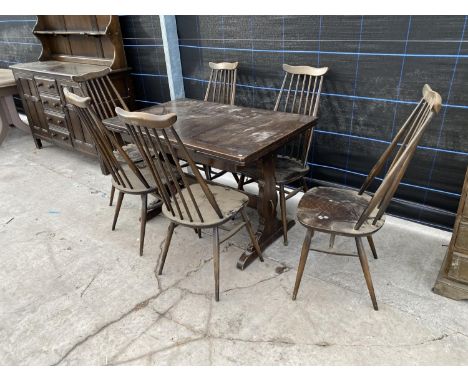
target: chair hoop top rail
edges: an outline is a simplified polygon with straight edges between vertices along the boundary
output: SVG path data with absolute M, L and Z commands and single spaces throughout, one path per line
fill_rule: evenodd
M 177 120 L 177 115 L 174 113 L 170 113 L 162 115 L 157 115 L 144 112 L 130 112 L 118 107 L 115 110 L 117 114 L 125 123 L 132 124 L 140 125 L 155 129 L 163 129 L 170 128 Z
M 283 70 L 291 74 L 303 75 L 318 76 L 322 76 L 326 74 L 328 70 L 328 67 L 323 67 L 319 68 L 308 66 L 294 66 L 287 64 L 283 64 Z
M 164 115 L 155 115 L 143 112 L 128 112 L 116 107 L 116 113 L 126 125 L 128 131 L 150 170 L 158 187 L 158 190 L 167 209 L 172 215 L 180 220 L 205 222 L 207 216 L 203 216 L 199 207 L 202 200 L 196 200 L 201 194 L 192 191 L 192 186 L 188 180 L 179 162 L 177 154 L 181 154 L 182 158 L 188 163 L 193 173 L 196 182 L 202 190 L 202 197 L 209 202 L 216 215 L 220 218 L 224 217 L 214 195 L 201 175 L 197 167 L 173 126 L 177 119 L 176 114 L 172 113 Z M 178 181 L 180 178 L 185 188 L 183 193 Z M 156 154 L 154 160 L 151 160 L 151 149 Z M 174 139 L 170 139 L 168 133 L 172 135 Z
M 209 66 L 211 69 L 220 70 L 232 70 L 237 69 L 238 65 L 238 62 L 223 62 L 217 63 L 213 62 L 209 62 Z
M 84 97 L 78 96 L 78 95 L 71 92 L 68 88 L 64 88 L 63 91 L 65 98 L 67 102 L 78 107 L 85 108 L 90 106 L 92 99 L 89 97 Z
M 422 91 L 423 97 L 425 101 L 432 105 L 433 110 L 438 114 L 440 111 L 442 104 L 442 99 L 439 93 L 435 92 L 431 88 L 428 84 L 425 84 Z

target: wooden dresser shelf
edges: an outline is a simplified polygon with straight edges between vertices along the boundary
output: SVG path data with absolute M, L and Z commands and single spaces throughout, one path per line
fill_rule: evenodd
M 66 106 L 63 90 L 66 87 L 81 95 L 87 95 L 83 82 L 108 75 L 126 103 L 131 105 L 133 100 L 132 87 L 123 46 L 118 16 L 106 15 L 95 16 L 91 15 L 83 16 L 70 15 L 64 16 L 38 16 L 33 32 L 42 44 L 42 51 L 38 61 L 16 64 L 11 66 L 22 101 L 36 147 L 41 148 L 43 139 L 63 147 L 95 156 L 97 155 L 93 140 L 76 114 Z

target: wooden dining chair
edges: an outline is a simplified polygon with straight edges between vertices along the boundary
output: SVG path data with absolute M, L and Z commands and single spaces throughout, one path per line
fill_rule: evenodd
M 241 192 L 230 188 L 208 184 L 200 174 L 199 170 L 173 126 L 177 119 L 176 114 L 156 115 L 139 112 L 128 112 L 117 107 L 116 112 L 125 124 L 147 165 L 151 170 L 154 181 L 160 189 L 160 196 L 164 203 L 162 210 L 164 215 L 170 220 L 167 236 L 165 242 L 158 273 L 162 273 L 174 229 L 178 225 L 186 226 L 199 230 L 203 228 L 213 228 L 213 252 L 215 287 L 215 300 L 219 301 L 219 256 L 220 244 L 231 237 L 242 228 L 246 228 L 253 246 L 262 260 L 262 254 L 245 210 L 248 200 L 248 196 Z M 189 164 L 194 176 L 194 184 L 189 181 L 177 159 L 174 167 L 167 166 L 170 157 L 183 159 Z M 223 239 L 219 239 L 219 229 L 223 229 L 223 225 L 235 217 L 239 212 L 243 221 L 232 228 Z M 183 189 L 174 181 L 175 189 L 165 189 L 161 184 L 173 181 L 176 177 L 180 177 Z M 151 151 L 159 153 L 153 162 L 148 158 Z
M 213 102 L 231 105 L 234 105 L 235 99 L 238 62 L 221 62 L 219 63 L 209 62 L 209 66 L 211 70 L 206 92 L 205 94 L 204 101 L 208 101 Z M 227 172 L 223 170 L 214 170 L 210 165 L 202 165 L 203 170 L 205 173 L 206 179 L 213 180 L 220 177 Z M 239 180 L 237 174 L 232 173 L 237 183 Z
M 119 107 L 125 110 L 130 110 L 114 84 L 109 75 L 110 69 L 107 70 L 103 71 L 101 76 L 95 77 L 92 73 L 87 75 L 82 75 L 73 77 L 74 81 L 79 83 L 84 95 L 91 99 L 90 106 L 95 114 L 102 120 L 116 116 L 115 108 Z M 112 132 L 116 140 L 134 163 L 144 162 L 138 151 L 133 143 L 127 143 L 122 140 L 120 136 Z M 112 184 L 109 205 L 112 206 L 115 192 L 115 188 Z M 121 163 L 125 164 L 125 160 L 120 155 L 116 149 L 114 153 Z
M 137 195 L 141 195 L 140 252 L 140 257 L 143 253 L 147 212 L 147 198 L 148 194 L 157 192 L 157 188 L 150 173 L 150 169 L 145 166 L 143 162 L 135 163 L 110 131 L 104 127 L 100 117 L 93 110 L 91 97 L 82 97 L 73 93 L 68 89 L 64 87 L 64 95 L 68 107 L 74 108 L 84 126 L 88 131 L 94 141 L 97 150 L 104 164 L 108 170 L 112 178 L 112 188 L 117 189 L 119 193 L 112 225 L 112 230 L 115 230 L 116 225 L 123 199 L 125 194 Z
M 204 101 L 210 101 L 225 104 L 234 105 L 236 89 L 237 70 L 238 62 L 223 62 L 219 63 L 209 62 L 209 66 L 211 71 L 205 96 Z
M 317 117 L 320 98 L 324 77 L 328 70 L 328 67 L 317 68 L 306 66 L 293 66 L 283 63 L 283 69 L 285 73 L 282 85 L 273 110 Z M 302 190 L 307 192 L 307 185 L 304 178 L 309 172 L 307 161 L 312 139 L 312 127 L 287 144 L 277 154 L 275 172 L 275 178 L 279 195 L 281 218 L 283 226 L 283 235 L 284 245 L 288 245 L 287 232 L 287 226 L 286 201 Z M 239 189 L 243 189 L 244 185 L 258 179 L 257 169 L 253 167 L 248 167 L 240 171 Z M 298 181 L 302 181 L 302 187 L 294 188 L 290 191 L 284 187 Z M 251 180 L 245 181 L 246 175 Z
M 331 234 L 331 248 L 335 235 L 339 235 L 354 238 L 357 246 L 357 255 L 353 254 L 339 253 L 328 250 L 318 250 L 316 251 L 337 255 L 359 257 L 362 268 L 374 309 L 379 310 L 367 261 L 361 237 L 367 237 L 373 255 L 377 260 L 377 254 L 372 236 L 376 232 L 384 225 L 385 218 L 384 213 L 399 185 L 414 155 L 419 141 L 434 115 L 440 111 L 442 101 L 440 95 L 434 91 L 426 83 L 422 91 L 422 98 L 394 138 L 370 172 L 359 191 L 344 188 L 318 187 L 309 190 L 302 198 L 298 206 L 297 218 L 301 224 L 308 229 L 303 244 L 292 299 L 296 298 L 310 248 L 311 239 L 315 231 L 323 232 Z M 381 171 L 387 161 L 390 165 L 387 172 L 375 193 L 371 196 L 365 192 Z

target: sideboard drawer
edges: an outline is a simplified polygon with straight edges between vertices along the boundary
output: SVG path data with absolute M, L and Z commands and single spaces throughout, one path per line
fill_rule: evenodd
M 48 128 L 41 127 L 36 125 L 33 125 L 32 130 L 33 128 L 34 133 L 42 137 L 46 137 L 46 138 L 50 136 Z
M 45 113 L 47 124 L 48 122 L 49 128 L 51 124 L 52 125 L 58 126 L 63 128 L 64 127 L 66 126 L 65 121 L 65 119 L 63 114 L 52 113 L 52 112 L 47 111 Z
M 35 76 L 35 78 L 37 89 L 38 89 L 40 93 L 47 93 L 56 94 L 58 95 L 57 85 L 55 79 L 40 77 Z
M 51 126 L 49 129 L 50 137 L 54 139 L 54 141 L 59 142 L 57 143 L 64 144 L 70 146 L 72 146 L 72 141 L 70 135 L 70 134 L 67 129 L 54 126 Z
M 468 221 L 462 221 L 459 226 L 457 236 L 455 243 L 455 246 L 456 250 L 461 251 L 467 254 L 468 254 Z
M 44 107 L 44 108 L 49 109 L 56 112 L 63 113 L 61 101 L 59 97 L 50 95 L 41 94 L 41 100 Z

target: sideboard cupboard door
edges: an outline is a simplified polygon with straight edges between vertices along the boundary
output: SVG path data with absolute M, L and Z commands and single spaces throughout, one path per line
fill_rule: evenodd
M 72 108 L 64 107 L 67 124 L 69 131 L 73 138 L 73 146 L 79 150 L 79 151 L 93 155 L 97 155 L 93 140 L 86 128 L 82 124 L 77 114 Z M 71 89 L 75 93 L 83 97 L 83 93 L 76 83 L 72 84 L 60 84 L 61 96 L 64 101 L 63 94 L 63 87 L 73 88 Z M 64 103 L 65 106 L 65 100 Z
M 28 121 L 32 133 L 35 139 L 35 144 L 39 149 L 41 146 L 41 142 L 36 138 L 45 138 L 49 137 L 48 125 L 44 119 L 43 107 L 33 78 L 26 75 L 19 74 L 15 74 L 16 81 Z

